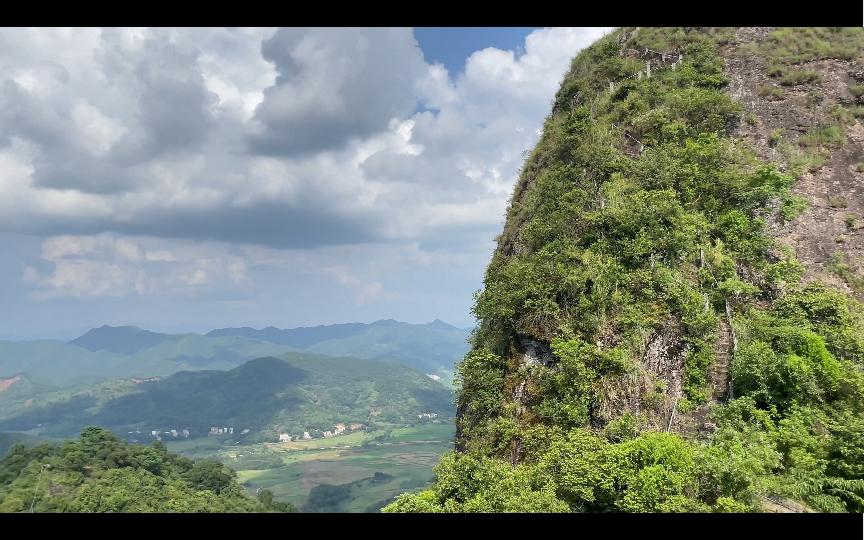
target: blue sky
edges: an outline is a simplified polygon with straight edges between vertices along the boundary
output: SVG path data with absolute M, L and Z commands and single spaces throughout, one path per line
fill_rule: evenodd
M 472 326 L 472 293 L 480 288 L 525 150 L 535 145 L 551 100 L 574 55 L 610 29 L 594 28 L 142 28 L 5 28 L 0 30 L 0 253 L 0 339 L 72 338 L 92 327 L 126 325 L 168 332 L 205 331 L 226 326 L 292 327 L 392 319 L 418 324 L 440 319 L 460 327 Z
M 423 52 L 426 62 L 440 62 L 452 73 L 463 71 L 466 59 L 475 52 L 490 47 L 494 47 L 505 51 L 512 50 L 519 55 L 524 54 L 525 37 L 538 28 L 534 27 L 414 27 L 414 36 Z

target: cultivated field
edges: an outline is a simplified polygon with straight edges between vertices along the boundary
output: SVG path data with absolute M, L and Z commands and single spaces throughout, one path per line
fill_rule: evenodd
M 351 512 L 373 511 L 398 494 L 419 489 L 431 479 L 433 467 L 438 463 L 441 454 L 451 449 L 455 430 L 451 423 L 392 429 L 389 438 L 379 438 L 384 432 L 365 432 L 308 441 L 237 446 L 220 446 L 220 442 L 212 438 L 169 442 L 169 449 L 194 458 L 217 457 L 229 466 L 236 462 L 235 458 L 254 461 L 256 454 L 279 455 L 285 466 L 262 470 L 238 470 L 239 482 L 253 494 L 260 489 L 270 489 L 277 499 L 290 501 L 299 507 L 305 506 L 311 490 L 317 486 L 351 484 L 350 497 L 340 503 L 340 510 Z M 375 473 L 380 473 L 376 481 L 365 481 L 375 477 Z

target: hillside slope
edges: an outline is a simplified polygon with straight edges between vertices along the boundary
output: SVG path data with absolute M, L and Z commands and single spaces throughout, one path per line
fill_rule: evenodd
M 376 359 L 405 364 L 431 375 L 439 375 L 448 382 L 452 377 L 454 365 L 471 348 L 468 343 L 469 331 L 453 327 L 440 321 L 423 325 L 405 324 L 376 326 L 372 325 L 361 333 L 346 338 L 323 341 L 310 346 L 306 350 L 312 353 L 338 357 L 348 357 Z
M 375 359 L 409 365 L 428 374 L 440 377 L 445 385 L 452 379 L 454 364 L 471 348 L 467 342 L 471 330 L 457 328 L 439 320 L 424 324 L 412 324 L 390 320 L 380 320 L 370 324 L 356 323 L 289 329 L 270 327 L 259 330 L 248 328 L 228 328 L 213 330 L 206 337 L 242 336 L 303 349 L 311 353 L 337 357 L 347 357 Z
M 766 498 L 785 495 L 820 511 L 864 511 L 864 326 L 862 257 L 864 246 L 864 134 L 859 118 L 864 117 L 864 28 L 621 28 L 580 52 L 565 75 L 539 142 L 524 164 L 474 311 L 481 324 L 459 369 L 457 452 L 441 461 L 436 488 L 416 496 L 403 496 L 386 511 L 571 511 L 692 512 L 760 511 Z
M 169 340 L 178 339 L 183 336 L 160 333 L 156 333 L 131 326 L 115 327 L 104 325 L 99 328 L 94 328 L 66 344 L 77 346 L 93 352 L 102 351 L 125 355 L 131 355 Z
M 26 405 L 0 403 L 0 431 L 35 431 L 43 435 L 57 437 L 70 436 L 89 425 L 98 425 L 130 434 L 131 439 L 147 440 L 152 431 L 188 430 L 190 438 L 207 436 L 212 426 L 236 428 L 236 439 L 267 440 L 264 433 L 279 425 L 279 432 L 301 437 L 305 431 L 331 431 L 335 423 L 392 423 L 401 425 L 417 422 L 417 414 L 432 413 L 442 418 L 452 418 L 455 412 L 449 390 L 412 367 L 373 360 L 349 358 L 334 358 L 290 351 L 277 358 L 265 357 L 254 359 L 227 371 L 214 370 L 181 372 L 159 380 L 115 380 L 43 393 Z
M 67 344 L 46 340 L 23 342 L 0 342 L 0 377 L 23 372 L 49 380 L 51 384 L 63 386 L 92 383 L 118 377 L 150 378 L 169 375 L 178 371 L 200 369 L 230 369 L 252 358 L 276 355 L 297 349 L 291 347 L 243 337 L 226 337 L 210 338 L 196 334 L 174 335 L 149 333 L 166 339 L 149 338 L 136 341 L 138 334 L 147 331 L 128 330 L 133 327 L 102 327 L 91 331 Z M 86 336 L 90 336 L 82 343 L 95 351 L 74 344 Z M 136 351 L 135 355 L 109 351 L 105 348 L 115 351 Z M 125 338 L 130 338 L 129 344 L 124 344 Z M 93 331 L 100 330 L 94 337 Z
M 287 345 L 300 349 L 304 349 L 323 341 L 347 338 L 358 334 L 372 327 L 391 326 L 401 324 L 394 321 L 377 321 L 371 324 L 359 323 L 350 323 L 330 325 L 323 325 L 315 327 L 303 327 L 291 329 L 281 329 L 274 327 L 269 327 L 259 330 L 247 327 L 239 328 L 225 328 L 213 330 L 207 333 L 207 337 L 240 336 L 257 339 L 279 344 Z
M 46 443 L 27 448 L 22 442 L 14 444 L 0 463 L 0 513 L 65 512 L 99 513 L 206 512 L 297 512 L 291 504 L 275 501 L 270 490 L 260 491 L 256 500 L 236 482 L 236 473 L 219 462 L 193 460 L 170 453 L 160 440 L 148 446 L 131 445 L 109 432 L 97 427 L 88 427 L 74 440 L 69 440 L 57 445 Z

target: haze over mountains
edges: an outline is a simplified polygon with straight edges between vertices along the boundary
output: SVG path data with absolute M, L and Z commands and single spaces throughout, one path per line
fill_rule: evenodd
M 306 350 L 319 355 L 376 359 L 406 364 L 449 382 L 454 365 L 468 349 L 467 339 L 471 330 L 457 328 L 439 320 L 426 324 L 411 324 L 390 320 L 381 320 L 370 324 L 354 323 L 291 329 L 266 328 L 258 330 L 249 327 L 216 329 L 206 334 L 170 334 L 153 332 L 130 326 L 95 328 L 67 343 L 51 340 L 15 342 L 0 341 L 0 377 L 12 377 L 24 373 L 44 379 L 46 384 L 59 386 L 88 383 L 114 378 L 166 376 L 179 371 L 198 370 L 229 370 L 254 358 L 279 355 L 288 352 Z
M 24 431 L 58 437 L 72 435 L 93 424 L 128 431 L 138 439 L 154 430 L 188 429 L 193 437 L 205 436 L 212 425 L 229 425 L 251 430 L 248 436 L 258 438 L 275 424 L 299 437 L 306 429 L 324 431 L 337 422 L 404 425 L 421 413 L 431 413 L 446 419 L 454 413 L 449 387 L 455 362 L 467 352 L 469 331 L 437 320 L 427 324 L 410 324 L 386 319 L 369 324 L 356 323 L 291 329 L 222 328 L 203 335 L 158 333 L 130 326 L 95 328 L 68 343 L 46 340 L 23 342 L 0 342 L 0 431 Z

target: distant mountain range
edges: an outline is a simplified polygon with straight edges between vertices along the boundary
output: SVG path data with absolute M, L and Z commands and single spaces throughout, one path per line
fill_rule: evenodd
M 81 336 L 64 344 L 55 340 L 41 340 L 20 342 L 0 341 L 0 379 L 25 374 L 42 378 L 45 387 L 85 384 L 116 378 L 167 376 L 180 371 L 201 370 L 229 370 L 252 359 L 305 350 L 319 355 L 376 359 L 409 365 L 429 375 L 434 375 L 447 385 L 452 378 L 454 365 L 468 350 L 469 329 L 460 329 L 439 320 L 424 324 L 411 324 L 390 320 L 381 320 L 370 324 L 354 323 L 291 329 L 266 328 L 258 330 L 249 327 L 216 329 L 204 335 L 158 333 L 130 326 L 94 328 Z
M 415 327 L 422 327 L 434 330 L 457 331 L 462 330 L 437 319 L 425 325 L 413 325 L 392 320 L 380 320 L 370 324 L 358 323 L 352 323 L 290 329 L 279 329 L 272 326 L 261 330 L 256 330 L 248 327 L 219 329 L 208 332 L 205 336 L 212 337 L 237 336 L 252 338 L 302 349 L 306 349 L 314 345 L 325 341 L 345 339 L 361 334 L 371 329 L 378 329 L 410 326 Z

